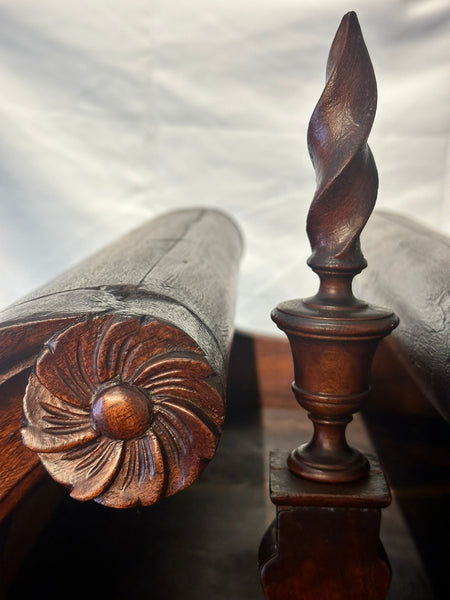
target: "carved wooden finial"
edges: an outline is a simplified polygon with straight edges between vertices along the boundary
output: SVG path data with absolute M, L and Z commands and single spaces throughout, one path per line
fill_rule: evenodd
M 367 265 L 360 248 L 360 234 L 374 207 L 378 183 L 376 167 L 366 140 L 373 122 L 376 105 L 376 83 L 372 67 L 355 12 L 344 16 L 333 42 L 328 61 L 325 88 L 311 118 L 308 134 L 308 143 L 317 178 L 317 188 L 308 217 L 307 230 L 313 251 L 308 263 L 321 279 L 319 292 L 311 298 L 284 302 L 273 311 L 272 318 L 288 336 L 293 354 L 295 374 L 293 389 L 300 404 L 307 410 L 315 426 L 312 440 L 291 452 L 288 464 L 293 472 L 305 478 L 331 482 L 349 481 L 365 476 L 370 465 L 361 453 L 349 447 L 345 438 L 346 427 L 368 393 L 368 377 L 372 358 L 379 340 L 390 332 L 399 322 L 392 312 L 370 306 L 354 297 L 352 291 L 352 278 Z
M 375 163 L 367 141 L 374 119 L 377 99 L 376 80 L 356 14 L 351 12 L 344 16 L 334 39 L 328 58 L 325 88 L 311 118 L 308 131 L 308 147 L 316 173 L 317 187 L 307 219 L 307 231 L 313 252 L 307 263 L 321 278 L 321 288 L 315 299 L 317 303 L 335 305 L 354 303 L 351 288 L 351 279 L 367 265 L 360 248 L 360 234 L 374 207 L 377 194 L 378 178 Z

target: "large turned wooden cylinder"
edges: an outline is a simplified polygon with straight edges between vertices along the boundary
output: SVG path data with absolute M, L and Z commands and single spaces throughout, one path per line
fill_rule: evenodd
M 402 356 L 411 369 L 415 380 L 430 401 L 450 424 L 450 328 L 448 324 L 450 316 L 450 238 L 398 214 L 376 210 L 364 234 L 364 248 L 371 267 L 358 282 L 358 292 L 371 296 L 377 302 L 394 307 L 402 321 L 390 342 L 398 355 Z
M 102 504 L 121 508 L 155 503 L 161 497 L 171 495 L 189 486 L 198 476 L 215 453 L 224 420 L 226 370 L 232 335 L 238 268 L 242 245 L 240 234 L 234 223 L 220 211 L 196 209 L 171 213 L 149 222 L 0 314 L 0 365 L 3 381 L 33 364 L 24 398 L 24 424 L 22 435 L 24 444 L 39 455 L 41 461 L 54 479 L 71 488 L 71 496 L 81 500 L 94 499 Z

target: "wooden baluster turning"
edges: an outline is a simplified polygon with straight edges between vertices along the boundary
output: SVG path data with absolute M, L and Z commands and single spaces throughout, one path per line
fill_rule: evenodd
M 273 321 L 287 334 L 292 350 L 295 378 L 293 390 L 298 402 L 307 410 L 314 427 L 312 439 L 289 453 L 275 452 L 271 453 L 271 499 L 277 507 L 277 521 L 267 532 L 260 549 L 260 565 L 264 591 L 268 600 L 346 599 L 383 599 L 386 595 L 390 580 L 390 571 L 379 545 L 380 508 L 389 504 L 390 496 L 383 474 L 374 457 L 368 458 L 347 444 L 344 430 L 369 393 L 368 378 L 372 359 L 379 341 L 396 327 L 399 319 L 390 311 L 371 306 L 353 296 L 351 279 L 367 266 L 360 247 L 360 235 L 374 207 L 378 184 L 377 171 L 367 140 L 376 110 L 376 83 L 371 63 L 355 12 L 344 16 L 333 42 L 328 59 L 325 88 L 311 118 L 308 134 L 308 146 L 316 173 L 317 189 L 308 215 L 307 232 L 313 249 L 308 263 L 321 280 L 317 295 L 306 299 L 283 302 L 272 313 Z

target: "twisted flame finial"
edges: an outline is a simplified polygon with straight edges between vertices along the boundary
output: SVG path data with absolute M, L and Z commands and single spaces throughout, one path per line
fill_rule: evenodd
M 308 143 L 317 178 L 317 189 L 308 215 L 307 230 L 313 251 L 307 263 L 320 277 L 320 289 L 313 298 L 284 301 L 273 311 L 272 318 L 287 335 L 292 348 L 295 376 L 293 391 L 298 401 L 306 410 L 314 425 L 314 434 L 310 441 L 293 450 L 288 459 L 288 466 L 293 473 L 307 479 L 337 483 L 356 480 L 367 475 L 369 463 L 361 453 L 348 445 L 345 436 L 346 427 L 368 394 L 370 365 L 379 340 L 390 333 L 399 321 L 392 312 L 372 306 L 355 298 L 352 292 L 352 278 L 367 265 L 360 248 L 360 235 L 374 207 L 378 184 L 377 170 L 367 140 L 373 122 L 376 106 L 376 84 L 373 70 L 355 12 L 344 15 L 329 53 L 325 88 L 311 118 L 308 134 Z
M 339 296 L 346 297 L 351 289 L 351 279 L 365 267 L 366 263 L 360 248 L 359 236 L 373 209 L 377 195 L 378 179 L 375 163 L 367 141 L 375 115 L 377 95 L 375 76 L 368 52 L 364 42 L 356 13 L 350 12 L 344 16 L 334 39 L 328 58 L 325 87 L 311 118 L 308 131 L 308 147 L 316 174 L 317 187 L 308 216 L 307 231 L 313 252 L 308 261 L 309 266 L 321 277 L 321 290 L 314 300 L 322 305 L 331 294 L 334 304 L 339 303 Z M 346 284 L 336 289 L 336 278 L 346 275 Z

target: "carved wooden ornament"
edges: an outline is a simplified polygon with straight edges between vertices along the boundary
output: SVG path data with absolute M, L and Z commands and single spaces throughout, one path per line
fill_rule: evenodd
M 320 278 L 319 290 L 314 297 L 283 302 L 272 312 L 272 318 L 288 336 L 293 356 L 295 380 L 292 386 L 295 397 L 313 423 L 313 437 L 289 453 L 273 452 L 270 458 L 270 483 L 271 499 L 277 507 L 277 519 L 263 539 L 259 556 L 262 582 L 266 600 L 314 600 L 318 598 L 354 600 L 384 600 L 390 584 L 390 569 L 379 538 L 380 509 L 390 503 L 390 494 L 378 462 L 348 445 L 345 434 L 347 425 L 368 395 L 371 362 L 380 339 L 389 334 L 399 321 L 391 311 L 369 305 L 352 294 L 352 279 L 367 265 L 360 248 L 360 234 L 374 207 L 378 184 L 377 171 L 367 141 L 374 117 L 376 104 L 376 82 L 355 12 L 350 12 L 343 17 L 329 54 L 325 87 L 311 118 L 308 134 L 308 146 L 316 173 L 317 189 L 308 215 L 307 232 L 313 249 L 308 263 Z
M 353 11 L 344 17 L 331 46 L 326 69 L 326 84 L 311 117 L 308 129 L 308 148 L 316 174 L 317 188 L 308 214 L 307 231 L 313 252 L 307 263 L 322 279 L 322 296 L 339 275 L 344 275 L 343 281 L 351 281 L 349 274 L 357 274 L 367 265 L 360 248 L 360 234 L 375 205 L 378 186 L 378 176 L 374 159 L 367 141 L 375 116 L 377 101 L 377 85 L 372 65 L 356 15 Z M 337 299 L 334 294 L 332 305 L 336 304 Z M 346 286 L 344 295 L 349 296 L 348 290 Z
M 27 424 L 22 433 L 24 442 L 29 448 L 38 452 L 41 460 L 54 479 L 72 488 L 71 496 L 80 500 L 94 499 L 103 504 L 118 507 L 153 504 L 161 497 L 174 494 L 192 483 L 215 452 L 224 418 L 224 403 L 217 389 L 217 381 L 201 350 L 187 335 L 177 328 L 156 320 L 128 319 L 118 316 L 96 316 L 71 326 L 53 338 L 37 359 L 35 372 L 30 378 L 24 400 L 24 410 Z
M 22 374 L 20 391 L 14 392 L 17 406 L 14 418 L 19 425 L 23 398 L 25 420 L 21 435 L 26 448 L 19 447 L 20 461 L 30 473 L 36 466 L 36 454 L 53 478 L 71 488 L 73 498 L 81 500 L 93 499 L 106 505 L 120 508 L 150 504 L 190 486 L 215 454 L 224 421 L 227 367 L 232 339 L 238 268 L 242 247 L 241 232 L 226 214 L 209 209 L 188 209 L 169 213 L 151 220 L 3 311 L 0 315 L 0 384 L 7 395 L 7 383 Z M 2 491 L 10 493 L 11 485 Z
M 308 146 L 316 174 L 317 187 L 308 216 L 307 229 L 312 249 L 308 264 L 320 278 L 319 292 L 313 297 L 282 302 L 272 313 L 272 318 L 287 335 L 292 348 L 295 376 L 293 391 L 298 401 L 307 411 L 314 425 L 314 434 L 310 441 L 293 450 L 287 462 L 293 473 L 308 479 L 335 483 L 352 481 L 367 476 L 370 464 L 359 451 L 348 446 L 345 435 L 346 427 L 369 393 L 369 375 L 371 362 L 380 339 L 390 333 L 398 325 L 398 318 L 389 310 L 371 306 L 352 295 L 352 280 L 367 264 L 360 249 L 360 234 L 374 207 L 378 185 L 377 170 L 367 140 L 374 118 L 376 106 L 376 83 L 372 66 L 355 12 L 350 12 L 343 18 L 332 45 L 328 61 L 325 87 L 311 118 L 308 133 Z

